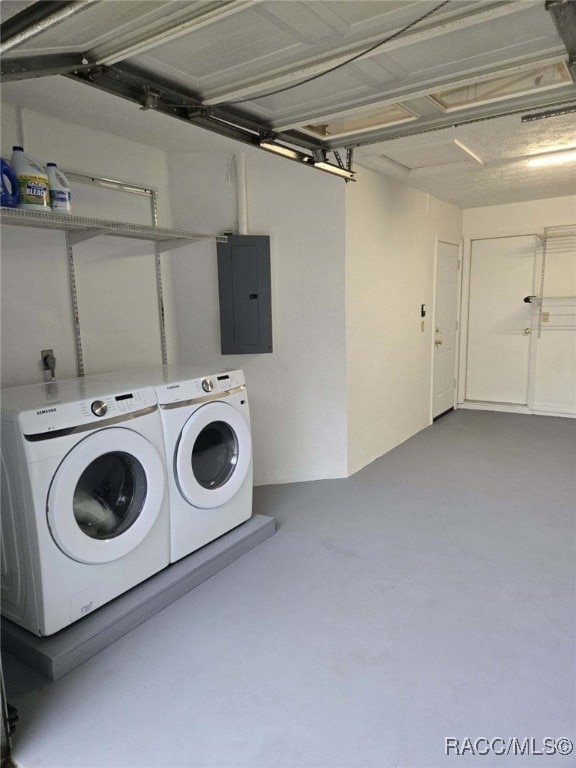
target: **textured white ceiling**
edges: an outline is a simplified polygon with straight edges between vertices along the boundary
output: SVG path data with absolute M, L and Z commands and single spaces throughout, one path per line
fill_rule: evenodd
M 523 201 L 576 194 L 576 162 L 548 167 L 529 167 L 526 161 L 529 157 L 551 151 L 576 148 L 576 112 L 522 124 L 520 115 L 513 115 L 383 142 L 356 150 L 356 161 L 360 164 L 399 178 L 411 185 L 463 208 Z M 482 164 L 465 153 L 462 146 L 468 149 Z

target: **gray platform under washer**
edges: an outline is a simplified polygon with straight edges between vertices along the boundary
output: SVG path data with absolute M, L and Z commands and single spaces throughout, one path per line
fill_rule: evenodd
M 167 568 L 77 623 L 49 637 L 37 637 L 6 619 L 2 620 L 2 648 L 52 680 L 58 679 L 172 603 L 274 534 L 275 522 L 273 518 L 256 514 L 246 522 L 197 551 Z

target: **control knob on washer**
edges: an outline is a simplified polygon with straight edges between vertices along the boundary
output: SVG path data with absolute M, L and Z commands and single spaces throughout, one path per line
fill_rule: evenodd
M 212 391 L 213 389 L 213 385 L 212 381 L 208 378 L 207 378 L 202 381 L 202 387 L 204 391 L 208 393 Z
M 101 417 L 106 414 L 108 409 L 107 405 L 104 401 L 100 400 L 96 400 L 91 404 L 91 409 L 94 415 Z

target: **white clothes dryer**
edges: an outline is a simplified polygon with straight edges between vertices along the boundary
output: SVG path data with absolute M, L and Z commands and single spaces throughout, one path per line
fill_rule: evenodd
M 101 375 L 107 380 L 114 380 L 126 386 L 154 385 L 159 405 L 164 434 L 170 515 L 170 560 L 175 562 L 243 523 L 252 516 L 253 463 L 249 408 L 244 375 L 241 370 L 221 371 L 213 374 L 194 366 L 165 365 L 147 369 L 137 369 Z
M 161 422 L 154 388 L 122 389 L 113 383 L 83 379 L 70 380 L 5 389 L 1 392 L 2 540 L 2 615 L 38 635 L 52 635 L 158 572 L 169 564 L 169 525 Z

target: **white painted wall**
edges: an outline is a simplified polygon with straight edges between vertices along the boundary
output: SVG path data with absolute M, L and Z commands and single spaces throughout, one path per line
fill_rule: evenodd
M 463 230 L 466 238 L 475 237 L 530 233 L 534 231 L 540 232 L 547 226 L 560 226 L 573 223 L 576 219 L 576 195 L 565 197 L 553 198 L 503 205 L 473 208 L 465 210 L 463 216 Z
M 273 355 L 221 357 L 215 243 L 196 243 L 165 256 L 165 287 L 170 297 L 172 266 L 176 273 L 176 305 L 168 306 L 178 330 L 169 336 L 169 361 L 199 362 L 209 367 L 244 367 L 248 379 L 254 435 L 256 483 L 284 482 L 346 475 L 346 398 L 344 316 L 344 212 L 345 186 L 343 181 L 256 151 L 248 156 L 248 217 L 250 232 L 271 235 L 274 327 Z M 234 156 L 240 146 L 230 141 L 230 152 L 182 152 L 168 157 L 164 151 L 24 108 L 21 112 L 22 135 L 15 106 L 3 104 L 2 156 L 10 158 L 12 144 L 23 144 L 25 150 L 42 161 L 55 161 L 62 169 L 116 179 L 158 190 L 160 224 L 207 232 L 236 230 L 237 207 Z M 2 387 L 44 381 L 39 350 L 50 347 L 55 350 L 59 378 L 76 376 L 73 317 L 68 287 L 65 241 L 62 233 L 5 226 L 2 247 Z M 160 355 L 152 249 L 149 244 L 118 239 L 100 238 L 75 247 L 76 272 L 86 373 L 157 363 Z M 73 214 L 148 223 L 148 199 L 76 185 L 73 191 Z
M 255 449 L 255 480 L 257 484 L 308 480 L 349 475 L 429 424 L 432 347 L 432 311 L 436 238 L 460 239 L 462 212 L 406 185 L 360 168 L 357 183 L 345 185 L 341 180 L 229 141 L 230 150 L 195 151 L 192 141 L 185 151 L 167 154 L 162 150 L 24 109 L 24 146 L 34 156 L 55 161 L 65 169 L 119 179 L 159 190 L 160 224 L 216 233 L 238 229 L 234 154 L 246 150 L 249 233 L 271 235 L 274 351 L 271 355 L 221 356 L 220 351 L 216 253 L 215 243 L 198 243 L 175 250 L 165 260 L 167 290 L 174 280 L 169 360 L 219 367 L 243 367 L 249 385 Z M 3 246 L 3 386 L 42 380 L 38 356 L 41 348 L 55 347 L 59 376 L 75 376 L 72 317 L 66 281 L 66 257 L 61 234 L 6 228 Z M 88 373 L 159 361 L 151 250 L 145 253 L 136 243 L 97 240 L 78 248 L 78 278 Z M 75 190 L 74 213 L 147 222 L 149 202 L 84 188 Z M 9 157 L 12 144 L 21 142 L 15 110 L 9 103 L 3 110 L 2 154 Z M 424 333 L 420 328 L 420 304 L 429 305 Z
M 193 362 L 212 367 L 243 367 L 247 374 L 253 423 L 256 483 L 285 482 L 346 475 L 346 402 L 344 304 L 344 220 L 345 186 L 343 181 L 254 150 L 248 155 L 248 220 L 250 233 L 271 235 L 274 327 L 274 353 L 269 355 L 224 357 L 220 355 L 218 292 L 215 243 L 200 242 L 177 250 L 164 257 L 164 285 L 170 301 L 172 268 L 176 276 L 175 304 L 169 304 L 169 362 Z M 161 224 L 212 233 L 238 229 L 234 155 L 240 145 L 229 141 L 230 152 L 187 151 L 169 156 L 162 150 L 61 120 L 45 114 L 3 104 L 2 156 L 9 158 L 13 144 L 22 144 L 26 151 L 43 162 L 54 161 L 64 170 L 110 178 L 157 189 Z M 2 387 L 44 381 L 39 350 L 52 347 L 57 357 L 57 374 L 61 379 L 76 375 L 73 317 L 68 285 L 65 241 L 63 233 L 4 226 L 2 249 Z M 149 243 L 100 237 L 75 247 L 76 274 L 86 374 L 160 362 L 153 250 Z M 75 184 L 73 191 L 73 214 L 150 223 L 149 199 Z
M 459 240 L 462 229 L 462 211 L 400 182 L 360 168 L 356 183 L 347 185 L 346 234 L 346 330 L 348 398 L 348 473 L 353 473 L 430 424 L 430 407 L 432 367 L 432 309 L 434 286 L 434 263 L 437 237 Z M 420 304 L 427 304 L 428 310 L 424 333 L 421 329 Z
M 77 375 L 73 318 L 67 272 L 67 255 L 63 233 L 6 226 L 2 234 L 2 275 L 1 298 L 2 326 L 2 387 L 44 381 L 39 352 L 45 348 L 53 348 L 57 359 L 57 376 L 64 378 Z M 76 274 L 86 374 L 161 361 L 153 250 L 149 243 L 100 237 L 75 248 Z M 166 154 L 160 150 L 25 109 L 18 120 L 18 109 L 5 102 L 2 106 L 2 156 L 10 159 L 13 144 L 22 144 L 27 152 L 42 162 L 52 161 L 65 170 L 111 178 L 157 189 L 160 222 L 170 227 Z M 151 224 L 149 198 L 83 185 L 73 187 L 73 214 Z M 174 332 L 170 333 L 171 303 L 171 282 L 168 270 L 165 276 L 170 339 L 173 348 Z
M 250 400 L 254 445 L 255 484 L 278 483 L 346 476 L 346 404 L 344 290 L 344 231 L 345 183 L 341 180 L 258 151 L 246 151 L 248 234 L 266 234 L 271 236 L 271 259 L 274 350 L 272 354 L 227 356 L 220 355 L 219 316 L 216 247 L 212 244 L 198 243 L 176 251 L 172 254 L 180 361 L 212 367 L 240 367 L 245 371 Z M 236 186 L 233 152 L 240 146 L 231 142 L 231 153 L 173 153 L 169 158 L 174 226 L 202 228 L 216 233 L 237 229 Z
M 476 239 L 543 233 L 545 228 L 576 224 L 576 195 L 565 197 L 548 199 L 505 205 L 469 209 L 464 212 L 465 256 L 463 282 L 463 313 L 461 366 L 459 402 L 465 405 L 465 385 L 468 300 L 470 293 L 470 262 L 471 240 Z M 576 415 L 576 332 L 568 330 L 554 330 L 545 329 L 539 338 L 533 336 L 531 347 L 532 361 L 529 373 L 531 396 L 530 409 L 536 412 Z M 544 295 L 576 295 L 576 252 L 547 257 L 546 263 Z M 576 311 L 576 302 L 565 302 L 565 307 L 551 310 L 551 324 L 569 325 L 574 315 L 560 319 L 555 316 L 561 312 L 567 313 Z M 537 269 L 535 294 L 538 290 L 540 273 L 536 262 Z M 498 369 L 499 362 L 496 356 L 492 364 Z

